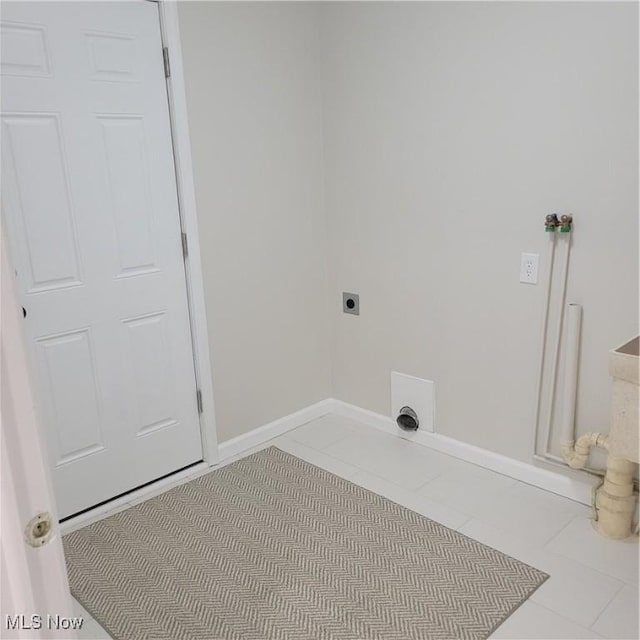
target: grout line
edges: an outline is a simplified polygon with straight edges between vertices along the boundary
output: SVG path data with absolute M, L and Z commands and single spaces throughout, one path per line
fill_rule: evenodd
M 584 562 L 579 558 L 570 557 L 562 553 L 556 552 L 546 547 L 554 540 L 567 528 L 576 520 L 584 517 L 577 514 L 559 531 L 547 541 L 543 544 L 542 548 L 544 552 L 556 556 L 572 561 L 579 565 L 610 579 L 612 579 L 622 584 L 620 590 L 625 586 L 629 586 L 635 588 L 639 587 L 637 582 L 628 582 L 627 579 L 621 577 L 610 573 L 607 573 Z M 594 536 L 596 533 L 594 530 Z
M 617 594 L 626 586 L 638 588 L 638 583 L 631 584 L 621 577 L 612 575 L 590 565 L 588 565 L 579 560 L 561 553 L 544 548 L 539 548 L 542 552 L 569 562 L 574 563 L 579 566 L 610 580 L 612 580 L 620 584 Z
M 456 532 L 462 533 L 461 530 L 464 527 L 474 519 L 474 516 L 469 516 L 466 520 L 455 528 Z M 465 515 L 469 515 L 465 512 L 459 512 Z M 475 541 L 481 543 L 479 544 L 484 544 L 477 540 Z M 472 536 L 466 536 L 468 537 L 473 539 Z M 491 546 L 489 545 L 484 545 L 487 546 Z M 465 535 L 467 534 L 462 534 Z
M 435 476 L 427 480 L 416 488 L 415 491 L 418 492 L 420 491 L 428 485 L 435 480 L 440 478 L 444 476 L 449 471 L 442 471 Z M 433 499 L 429 497 L 431 496 L 423 496 L 423 497 Z
M 602 609 L 601 609 L 593 623 L 590 625 L 589 629 L 596 631 L 593 628 L 598 622 L 602 616 L 615 599 L 617 598 L 625 587 L 626 583 L 622 582 L 619 588 L 607 602 Z
M 443 503 L 428 496 L 423 496 L 417 492 L 426 482 L 416 487 L 408 487 L 386 477 L 378 474 L 367 469 L 363 469 L 362 471 L 382 480 L 395 487 L 407 492 L 415 494 L 416 497 L 431 501 L 446 507 L 451 510 L 458 511 L 456 509 L 443 504 Z
M 591 631 L 590 627 L 586 627 L 583 625 L 548 607 L 536 600 L 536 601 L 529 599 L 529 603 L 530 602 L 535 605 L 542 608 L 551 613 L 561 618 L 572 625 L 579 627 L 584 630 L 589 630 Z M 601 634 L 597 634 L 597 632 L 593 632 L 599 636 Z
M 572 518 L 555 533 L 554 533 L 547 539 L 540 542 L 541 548 L 548 552 L 547 545 L 549 544 L 566 529 L 573 520 L 577 517 L 582 517 L 580 516 L 575 516 Z
M 314 454 L 319 454 L 349 468 L 350 472 L 348 476 L 342 474 L 334 470 L 327 469 L 318 461 L 308 460 L 304 457 L 304 453 L 291 453 L 291 455 L 297 455 L 302 459 L 323 469 L 328 472 L 343 478 L 353 483 L 353 479 L 359 472 L 368 472 L 367 470 L 359 467 L 351 462 L 347 462 L 328 453 L 326 451 L 317 449 L 303 443 L 290 439 L 288 440 L 294 447 L 297 446 L 307 449 Z
M 309 447 L 319 452 L 326 453 L 326 450 L 342 442 L 352 436 L 354 434 L 348 434 L 341 437 L 329 443 L 322 447 L 313 446 L 304 442 L 290 438 L 292 440 L 298 443 Z
M 541 548 L 548 552 L 547 546 L 561 534 L 564 530 L 568 528 L 571 523 L 578 518 L 584 517 L 580 515 L 574 515 L 571 519 L 557 531 L 553 534 L 545 541 L 540 544 Z M 555 555 L 560 555 L 559 553 Z
M 377 494 L 408 509 L 433 520 L 452 530 L 457 530 L 471 520 L 473 516 L 466 512 L 437 500 L 421 495 L 414 489 L 410 489 L 369 471 L 364 470 L 349 479 L 352 483 L 356 484 L 367 490 Z M 404 504 L 412 499 L 422 500 L 450 512 L 454 515 L 458 514 L 467 518 L 455 528 L 444 524 L 433 516 L 417 511 L 412 507 Z M 361 473 L 365 473 L 390 485 L 394 488 L 399 490 L 399 495 L 390 497 L 383 493 L 379 493 L 377 490 L 371 489 L 366 485 L 359 482 L 358 475 Z

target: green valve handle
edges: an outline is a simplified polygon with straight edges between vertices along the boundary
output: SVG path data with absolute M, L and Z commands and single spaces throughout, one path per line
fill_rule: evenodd
M 557 214 L 553 213 L 546 216 L 545 221 L 545 232 L 554 232 L 560 223 Z
M 572 216 L 568 215 L 562 215 L 560 219 L 560 233 L 570 233 L 572 229 Z

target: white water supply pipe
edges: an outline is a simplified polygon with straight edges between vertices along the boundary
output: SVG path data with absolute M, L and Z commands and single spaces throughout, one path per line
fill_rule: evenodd
M 538 453 L 538 439 L 541 411 L 542 391 L 546 348 L 548 332 L 550 301 L 551 303 L 552 276 L 555 262 L 556 244 L 557 244 L 555 231 L 551 237 L 551 247 L 549 251 L 549 263 L 545 301 L 543 316 L 541 336 L 540 357 L 536 382 L 536 399 L 534 421 L 533 446 L 534 457 L 543 458 Z
M 544 437 L 544 453 L 545 457 L 550 458 L 550 441 L 552 424 L 555 404 L 559 361 L 564 317 L 564 310 L 567 288 L 571 246 L 571 234 L 569 233 L 566 240 L 566 247 L 562 270 L 561 283 L 561 295 L 556 333 L 556 339 L 553 357 L 551 387 L 551 395 L 549 405 Z

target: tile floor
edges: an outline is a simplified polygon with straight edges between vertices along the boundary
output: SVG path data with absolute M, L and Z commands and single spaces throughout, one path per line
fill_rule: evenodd
M 639 638 L 638 611 L 638 542 L 609 542 L 593 532 L 590 521 L 590 508 L 419 445 L 378 431 L 349 419 L 328 415 L 251 450 L 242 455 L 273 445 L 384 496 L 460 532 L 532 565 L 550 574 L 550 579 L 490 636 L 497 639 L 570 639 L 605 638 L 623 640 Z M 96 640 L 110 639 L 108 635 L 76 601 L 77 615 L 84 615 L 86 621 L 80 638 Z M 134 501 L 95 517 L 99 519 L 131 505 Z M 201 470 L 173 485 L 193 479 Z M 145 500 L 154 495 L 152 491 L 137 501 Z M 242 456 L 226 459 L 222 466 Z

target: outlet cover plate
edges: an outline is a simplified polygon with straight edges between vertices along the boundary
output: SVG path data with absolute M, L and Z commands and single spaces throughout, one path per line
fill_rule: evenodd
M 398 372 L 391 371 L 391 400 L 392 418 L 395 422 L 401 408 L 405 406 L 411 407 L 418 414 L 419 426 L 418 431 L 434 432 L 434 416 L 435 412 L 434 391 L 434 382 Z
M 520 276 L 520 282 L 528 284 L 537 284 L 538 280 L 539 254 L 527 253 L 522 253 L 521 257 Z
M 360 315 L 359 306 L 359 295 L 353 293 L 343 292 L 342 296 L 343 302 L 343 312 L 349 314 L 356 315 Z

